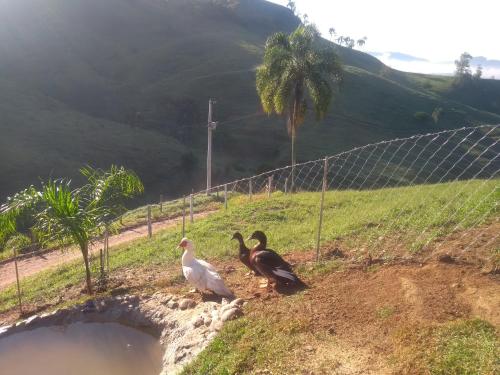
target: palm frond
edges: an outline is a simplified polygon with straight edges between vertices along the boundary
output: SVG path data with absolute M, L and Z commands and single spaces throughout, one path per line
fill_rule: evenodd
M 82 195 L 88 199 L 87 204 L 91 207 L 106 207 L 111 211 L 122 212 L 122 207 L 121 202 L 125 199 L 131 198 L 144 192 L 144 187 L 140 179 L 134 172 L 123 167 L 112 165 L 110 169 L 106 171 L 99 169 L 95 169 L 89 166 L 82 169 L 81 173 L 88 178 L 88 184 L 81 189 L 87 193 Z

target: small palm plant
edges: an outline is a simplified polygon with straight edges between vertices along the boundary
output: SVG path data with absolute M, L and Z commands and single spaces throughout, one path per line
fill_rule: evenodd
M 40 193 L 32 188 L 28 194 L 23 195 L 25 201 L 18 199 L 15 206 L 12 201 L 3 207 L 2 214 L 7 215 L 15 211 L 17 207 L 27 206 L 36 201 L 38 208 L 34 218 L 35 223 L 34 227 L 43 243 L 57 241 L 61 243 L 71 242 L 77 244 L 81 250 L 85 266 L 87 290 L 89 294 L 93 293 L 89 260 L 89 247 L 94 237 L 102 233 L 109 221 L 124 209 L 121 201 L 143 192 L 143 186 L 140 180 L 134 172 L 121 167 L 112 166 L 109 171 L 104 171 L 87 167 L 81 171 L 88 178 L 88 183 L 80 188 L 72 189 L 68 180 L 51 180 L 43 184 Z
M 6 204 L 0 207 L 0 232 L 1 242 L 5 243 L 13 236 L 23 236 L 28 237 L 32 247 L 36 241 L 36 235 L 34 232 L 34 217 L 40 204 L 40 195 L 36 193 L 35 187 L 31 186 L 28 188 L 23 190 L 8 198 Z
M 340 82 L 342 78 L 342 68 L 332 47 L 328 46 L 321 47 L 319 34 L 313 25 L 299 25 L 296 30 L 289 35 L 279 32 L 269 37 L 266 43 L 263 61 L 262 65 L 258 67 L 256 75 L 256 87 L 264 112 L 269 114 L 273 113 L 286 116 L 288 133 L 291 138 L 292 186 L 293 192 L 295 162 L 296 164 L 295 144 L 297 129 L 304 122 L 307 108 L 308 98 L 312 102 L 317 119 L 323 119 L 334 96 L 334 85 Z

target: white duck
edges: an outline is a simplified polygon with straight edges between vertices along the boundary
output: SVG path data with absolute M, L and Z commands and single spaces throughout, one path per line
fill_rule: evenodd
M 183 273 L 187 281 L 202 293 L 205 291 L 211 291 L 218 295 L 230 298 L 234 297 L 233 293 L 226 287 L 222 279 L 214 267 L 210 264 L 194 257 L 194 243 L 186 238 L 183 238 L 178 246 L 184 248 L 184 252 L 182 258 L 182 263 Z

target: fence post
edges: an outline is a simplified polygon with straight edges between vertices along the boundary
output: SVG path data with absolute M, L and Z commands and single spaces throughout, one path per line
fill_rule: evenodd
M 316 255 L 316 259 L 317 263 L 319 261 L 320 253 L 320 243 L 321 237 L 322 221 L 323 217 L 324 197 L 327 185 L 328 160 L 328 157 L 325 157 L 324 161 L 324 165 L 323 180 L 321 198 L 320 207 L 319 222 L 317 236 Z
M 149 204 L 147 207 L 147 219 L 148 233 L 148 237 L 151 238 L 152 236 L 152 231 L 151 214 L 151 207 Z
M 182 226 L 182 238 L 186 237 L 185 236 L 185 226 L 186 208 L 186 198 L 187 197 L 183 196 L 183 209 Z
M 193 200 L 194 198 L 192 192 L 190 195 L 190 223 L 193 223 L 194 222 L 194 218 L 193 214 L 194 216 L 193 207 Z
M 104 275 L 104 267 L 105 269 L 104 260 L 104 252 L 103 248 L 101 248 L 99 249 L 100 255 L 100 273 L 101 279 Z
M 268 177 L 268 198 L 270 197 L 272 192 L 273 177 L 272 175 Z
M 17 249 L 14 246 L 13 252 L 14 250 L 14 261 L 16 277 L 17 287 L 17 291 L 19 306 L 20 315 L 22 315 L 23 314 L 22 305 L 21 295 L 20 284 L 19 276 L 17 259 L 18 259 Z
M 289 177 L 285 178 L 284 191 L 285 194 L 287 194 L 288 182 L 288 178 Z
M 249 198 L 251 201 L 252 197 L 252 178 L 249 178 Z
M 163 211 L 163 196 L 164 195 L 160 194 L 160 201 L 159 203 L 160 213 L 164 212 Z
M 225 184 L 224 187 L 224 205 L 226 211 L 228 207 L 227 196 L 227 184 Z
M 108 273 L 109 271 L 109 232 L 107 227 L 106 227 L 104 235 L 104 244 L 106 260 L 106 267 Z

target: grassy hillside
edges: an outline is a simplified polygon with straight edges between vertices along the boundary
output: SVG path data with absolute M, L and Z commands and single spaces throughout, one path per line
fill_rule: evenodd
M 259 64 L 267 35 L 277 31 L 289 32 L 297 26 L 298 20 L 285 8 L 260 0 L 143 0 L 135 2 L 124 0 L 46 0 L 19 0 L 0 3 L 0 148 L 0 199 L 41 178 L 64 176 L 76 177 L 78 168 L 87 163 L 106 168 L 111 163 L 123 164 L 139 173 L 146 186 L 146 200 L 157 199 L 159 193 L 172 196 L 202 188 L 204 181 L 205 129 L 207 101 L 211 96 L 217 98 L 216 117 L 221 123 L 214 136 L 214 183 L 289 163 L 289 143 L 282 119 L 262 115 L 255 89 L 255 66 Z M 453 92 L 449 78 L 408 74 L 392 70 L 373 57 L 357 51 L 336 47 L 346 67 L 345 83 L 330 113 L 321 125 L 309 119 L 300 131 L 298 145 L 298 160 L 307 160 L 383 139 L 479 123 L 500 123 L 498 102 L 500 82 L 482 81 L 474 92 Z M 438 121 L 415 118 L 415 112 L 431 113 L 441 107 Z

